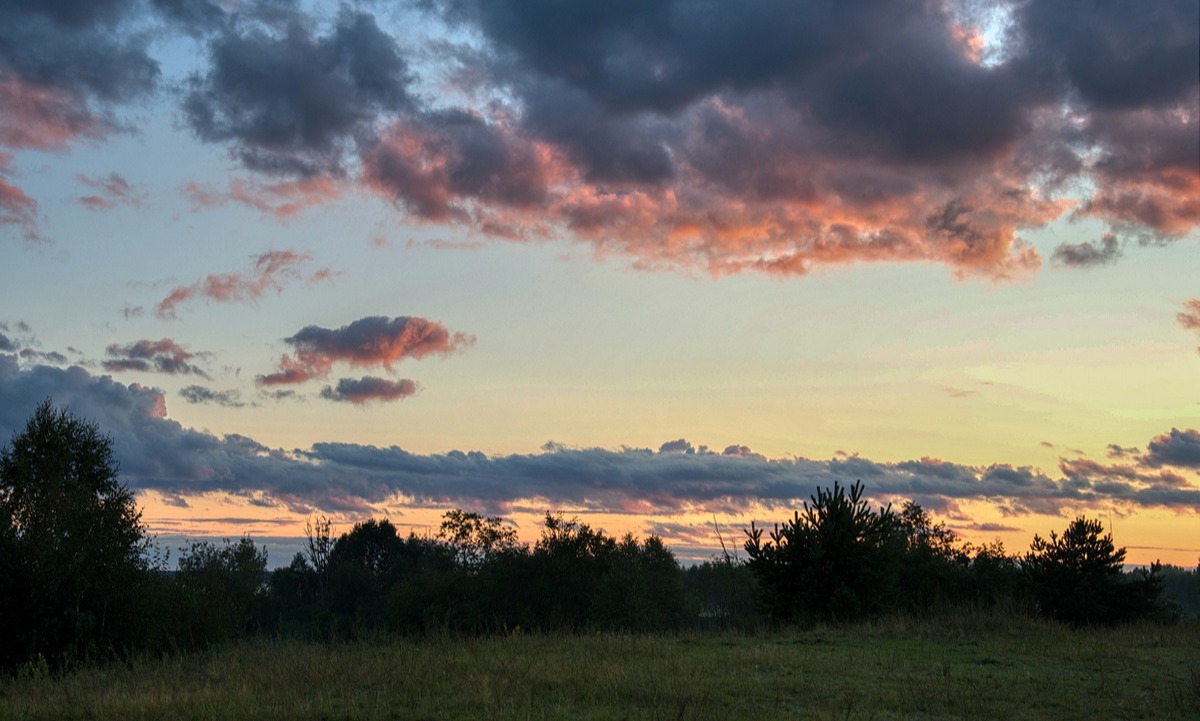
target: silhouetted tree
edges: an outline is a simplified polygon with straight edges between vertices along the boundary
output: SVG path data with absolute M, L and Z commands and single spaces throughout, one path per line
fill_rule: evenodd
M 254 621 L 265 594 L 267 551 L 256 546 L 250 538 L 244 537 L 235 543 L 225 542 L 219 546 L 207 541 L 193 542 L 181 555 L 175 580 L 177 595 L 180 640 L 196 646 L 202 646 L 247 635 L 255 629 Z
M 1163 601 L 1169 604 L 1168 614 L 1178 617 L 1200 617 L 1200 563 L 1195 568 L 1189 569 L 1176 566 L 1162 566 L 1163 585 L 1162 596 Z
M 1073 624 L 1114 623 L 1149 616 L 1153 612 L 1162 584 L 1160 566 L 1156 564 L 1147 572 L 1135 577 L 1126 576 L 1123 572 L 1125 550 L 1115 548 L 1111 534 L 1105 534 L 1101 521 L 1087 519 L 1081 516 L 1072 521 L 1062 535 L 1051 532 L 1049 540 L 1035 535 L 1030 551 L 1020 562 L 1040 610 L 1047 616 Z
M 499 517 L 484 517 L 477 513 L 467 512 L 460 509 L 454 509 L 445 513 L 437 536 L 454 550 L 459 565 L 466 569 L 475 570 L 499 554 L 512 550 L 517 546 L 516 531 Z
M 332 535 L 332 523 L 330 519 L 324 516 L 320 516 L 315 519 L 309 519 L 306 523 L 305 530 L 306 534 L 305 557 L 309 566 L 315 572 L 317 595 L 324 595 L 328 589 L 329 579 L 329 561 L 335 542 Z
M 139 589 L 149 581 L 148 564 L 144 556 L 148 543 L 132 493 L 118 479 L 118 467 L 112 453 L 112 443 L 94 425 L 55 408 L 48 399 L 38 406 L 24 427 L 0 453 L 0 570 L 5 574 L 0 595 L 4 635 L 0 642 L 6 662 L 19 661 L 39 653 L 51 660 L 90 655 L 122 648 L 136 641 Z
M 747 564 L 735 561 L 729 553 L 711 560 L 683 569 L 682 576 L 685 589 L 695 608 L 695 616 L 702 627 L 751 627 L 760 622 L 758 590 L 755 575 Z
M 966 600 L 979 607 L 992 607 L 1002 604 L 1022 604 L 1026 598 L 1025 586 L 1018 558 L 1007 553 L 1001 541 L 997 540 L 971 549 L 975 552 L 971 559 L 968 574 L 968 594 Z
M 896 519 L 896 530 L 903 545 L 899 569 L 897 602 L 907 611 L 919 614 L 928 613 L 937 607 L 959 603 L 968 596 L 970 557 L 964 548 L 960 546 L 957 535 L 942 523 L 936 523 L 920 505 L 912 501 L 906 501 Z
M 763 530 L 752 525 L 744 547 L 749 557 L 748 565 L 757 578 L 768 614 L 777 619 L 794 619 L 814 616 L 829 619 L 849 619 L 881 611 L 894 592 L 898 562 L 903 551 L 896 517 L 889 507 L 873 511 L 862 497 L 863 489 L 860 481 L 852 485 L 848 492 L 836 481 L 832 490 L 820 489 L 787 524 L 775 526 L 767 539 L 763 539 Z

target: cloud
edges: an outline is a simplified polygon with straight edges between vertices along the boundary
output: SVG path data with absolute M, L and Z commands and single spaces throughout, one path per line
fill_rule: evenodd
M 231 180 L 224 191 L 193 182 L 184 185 L 182 191 L 191 204 L 191 210 L 195 212 L 234 203 L 249 207 L 282 220 L 287 220 L 310 208 L 331 203 L 342 195 L 343 187 L 328 177 L 317 176 L 308 178 L 263 183 L 241 179 Z
M 175 318 L 178 306 L 198 298 L 218 302 L 253 302 L 263 297 L 270 291 L 281 294 L 287 282 L 305 279 L 302 269 L 311 259 L 310 255 L 289 250 L 267 252 L 256 257 L 253 267 L 249 273 L 210 274 L 203 280 L 188 286 L 177 286 L 158 305 L 156 311 L 161 318 Z M 328 279 L 333 273 L 327 268 L 323 268 L 307 276 L 309 283 Z
M 117 127 L 109 112 L 115 106 L 146 95 L 155 88 L 159 73 L 158 64 L 147 53 L 148 36 L 135 30 L 145 22 L 138 14 L 138 4 L 111 0 L 66 0 L 50 3 L 27 2 L 5 3 L 0 9 L 0 113 L 0 144 L 16 148 L 60 148 L 76 137 L 104 135 Z
M 1151 17 L 1132 18 L 1126 7 L 1031 2 L 1007 9 L 1008 28 L 984 49 L 983 6 L 879 1 L 867 9 L 845 3 L 763 4 L 747 7 L 691 0 L 609 6 L 567 2 L 548 8 L 503 0 L 447 0 L 432 3 L 450 27 L 476 33 L 483 42 L 442 49 L 463 70 L 450 76 L 465 96 L 488 98 L 471 110 L 417 107 L 401 113 L 361 155 L 366 184 L 421 219 L 469 225 L 488 235 L 512 238 L 570 235 L 646 268 L 685 267 L 721 274 L 751 271 L 797 276 L 824 265 L 866 262 L 940 261 L 960 275 L 1015 279 L 1037 270 L 1041 259 L 1018 233 L 1065 216 L 1098 218 L 1111 228 L 1101 242 L 1062 245 L 1054 257 L 1062 265 L 1083 266 L 1116 261 L 1122 237 L 1160 244 L 1191 234 L 1200 223 L 1196 8 L 1185 0 L 1159 4 Z
M 1116 236 L 1111 233 L 1106 233 L 1098 244 L 1088 241 L 1076 243 L 1063 243 L 1056 248 L 1051 260 L 1064 267 L 1085 268 L 1111 264 L 1115 262 L 1121 255 L 1119 244 Z
M 1200 331 L 1200 298 L 1194 298 L 1185 302 L 1183 311 L 1179 312 L 1176 317 L 1180 326 L 1186 330 Z
M 1007 465 L 969 466 L 931 458 L 887 464 L 855 456 L 830 460 L 768 459 L 758 455 L 664 452 L 635 448 L 615 450 L 553 446 L 540 453 L 489 456 L 477 451 L 415 454 L 398 447 L 318 442 L 306 450 L 280 451 L 241 435 L 218 436 L 184 427 L 167 416 L 163 392 L 136 384 L 125 385 L 79 368 L 19 367 L 15 356 L 0 354 L 0 438 L 19 430 L 37 403 L 47 397 L 96 423 L 112 437 L 123 480 L 136 490 L 152 490 L 182 498 L 211 493 L 225 494 L 302 513 L 317 511 L 371 513 L 373 504 L 392 502 L 434 507 L 469 506 L 500 513 L 520 506 L 617 513 L 741 512 L 794 507 L 820 487 L 861 479 L 873 498 L 910 498 L 933 511 L 966 500 L 988 501 L 1010 515 L 1078 512 L 1096 507 L 1165 508 L 1195 514 L 1200 507 L 1200 488 L 1171 474 L 1130 471 L 1102 465 L 1088 468 L 1074 461 L 1058 479 L 1032 468 Z
M 44 240 L 38 231 L 38 202 L 26 195 L 21 188 L 8 182 L 6 176 L 10 174 L 9 166 L 12 160 L 12 155 L 0 151 L 0 227 L 11 226 L 18 228 L 27 244 Z
M 665 442 L 659 447 L 659 453 L 669 453 L 673 452 L 682 453 L 695 453 L 695 448 L 685 439 L 681 438 L 676 440 Z
M 1155 467 L 1166 465 L 1182 468 L 1191 468 L 1200 469 L 1200 432 L 1194 429 L 1180 430 L 1173 427 L 1170 432 L 1156 437 L 1148 443 L 1144 460 L 1147 465 Z
M 605 4 L 568 0 L 549 6 L 511 0 L 426 0 L 409 8 L 422 33 L 394 32 L 395 15 L 367 2 L 319 8 L 286 0 L 125 2 L 65 0 L 53 3 L 12 2 L 0 11 L 0 147 L 59 151 L 80 138 L 101 138 L 126 128 L 116 113 L 159 88 L 159 68 L 147 48 L 187 35 L 207 50 L 199 69 L 178 85 L 181 117 L 199 140 L 224 147 L 251 176 L 220 185 L 188 184 L 183 190 L 195 209 L 233 203 L 285 218 L 365 188 L 417 221 L 457 226 L 480 236 L 513 240 L 570 239 L 641 268 L 799 277 L 816 269 L 860 263 L 939 263 L 958 276 L 1011 281 L 1035 274 L 1044 260 L 1023 234 L 1057 220 L 1093 220 L 1106 228 L 1099 240 L 1060 245 L 1051 260 L 1064 268 L 1116 263 L 1122 252 L 1194 237 L 1200 222 L 1200 14 L 1193 0 L 1159 0 L 1151 13 L 1127 4 L 1045 0 L 1014 3 L 905 1 L 734 4 L 700 0 Z M 0 177 L 0 221 L 37 240 L 37 205 L 5 177 Z M 114 199 L 97 193 L 95 208 Z
M 185 118 L 199 139 L 209 142 L 229 143 L 232 153 L 246 168 L 271 175 L 310 177 L 321 174 L 342 175 L 345 153 L 358 139 L 367 136 L 378 113 L 400 110 L 411 103 L 406 87 L 408 69 L 393 38 L 378 28 L 372 15 L 342 10 L 328 35 L 314 37 L 307 22 L 292 21 L 270 31 L 256 24 L 232 23 L 210 40 L 208 71 L 191 76 L 184 104 Z
M 422 318 L 403 316 L 393 318 L 375 316 L 363 318 L 336 329 L 307 326 L 284 341 L 295 350 L 295 357 L 283 355 L 275 373 L 257 377 L 258 383 L 265 386 L 299 383 L 327 376 L 335 363 L 343 362 L 355 367 L 382 367 L 390 371 L 394 364 L 406 358 L 421 359 L 430 355 L 449 356 L 473 345 L 475 337 L 459 332 L 452 332 L 440 323 Z
M 352 403 L 361 405 L 372 401 L 391 402 L 410 397 L 418 392 L 418 386 L 414 381 L 407 379 L 396 381 L 375 377 L 367 376 L 356 380 L 347 378 L 340 379 L 335 387 L 325 386 L 320 393 L 321 397 L 329 400 Z
M 240 393 L 235 390 L 218 391 L 199 385 L 190 385 L 180 389 L 179 394 L 190 404 L 212 404 L 227 407 L 241 408 L 247 405 L 240 398 Z
M 191 353 L 170 338 L 163 338 L 157 341 L 145 339 L 126 344 L 110 344 L 106 349 L 107 359 L 102 362 L 102 367 L 106 370 L 116 372 L 131 371 L 156 372 L 170 374 L 196 375 L 207 378 L 208 374 L 202 369 L 188 362 L 202 354 Z
M 1118 444 L 1109 444 L 1107 447 L 1107 455 L 1111 458 L 1126 458 L 1140 453 L 1140 449 L 1136 446 L 1126 447 L 1121 446 Z
M 120 205 L 140 206 L 144 204 L 146 195 L 137 193 L 124 177 L 115 172 L 111 172 L 105 177 L 95 178 L 82 174 L 76 174 L 76 180 L 85 185 L 98 191 L 97 193 L 80 197 L 79 202 L 89 210 L 96 211 L 107 210 Z

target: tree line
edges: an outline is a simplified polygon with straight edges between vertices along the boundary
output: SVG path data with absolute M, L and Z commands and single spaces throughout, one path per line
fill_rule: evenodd
M 171 652 L 205 647 L 255 635 L 287 636 L 332 642 L 384 634 L 622 631 L 639 632 L 843 621 L 894 613 L 933 615 L 967 607 L 1035 614 L 1073 624 L 1112 624 L 1150 618 L 1165 620 L 1200 614 L 1200 570 L 1152 567 L 1130 573 L 1123 570 L 1124 555 L 1098 521 L 1078 517 L 1060 534 L 1035 538 L 1027 554 L 1010 556 L 998 542 L 977 547 L 966 544 L 914 502 L 874 509 L 864 500 L 862 483 L 819 490 L 790 520 L 767 531 L 752 524 L 743 546 L 746 558 L 731 553 L 685 568 L 658 537 L 612 536 L 581 521 L 547 513 L 538 541 L 523 544 L 505 520 L 460 510 L 448 511 L 435 537 L 402 536 L 388 519 L 369 519 L 336 536 L 328 518 L 310 521 L 305 549 L 286 566 L 268 572 L 266 551 L 249 538 L 223 542 L 199 541 L 182 550 L 172 570 L 146 534 L 132 493 L 119 482 L 110 442 L 97 427 L 45 402 L 0 452 L 0 665 L 10 670 L 35 660 L 55 666 L 134 652 Z

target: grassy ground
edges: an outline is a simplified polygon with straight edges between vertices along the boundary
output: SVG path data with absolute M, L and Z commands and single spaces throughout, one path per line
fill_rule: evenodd
M 485 639 L 438 639 L 329 646 L 261 642 L 240 644 L 214 652 L 85 669 L 55 678 L 36 674 L 0 681 L 0 719 L 672 719 L 1122 719 L 1200 719 L 1200 624 L 1075 631 L 1044 623 L 973 618 L 933 624 L 894 620 L 858 626 L 753 635 L 615 636 L 570 637 L 527 635 Z

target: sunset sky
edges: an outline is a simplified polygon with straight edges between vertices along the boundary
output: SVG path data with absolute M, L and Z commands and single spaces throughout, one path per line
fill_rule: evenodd
M 271 565 L 286 564 L 308 519 L 326 514 L 342 532 L 361 519 L 387 516 L 404 532 L 435 532 L 441 512 L 456 507 L 509 518 L 532 541 L 548 509 L 615 533 L 660 534 L 682 559 L 706 559 L 750 524 L 782 521 L 819 487 L 862 480 L 874 503 L 917 501 L 970 542 L 1000 540 L 1014 553 L 1080 514 L 1103 519 L 1131 561 L 1197 565 L 1200 542 L 1200 4 L 1194 0 L 1096 3 L 1083 0 L 761 0 L 408 0 L 342 3 L 283 0 L 11 0 L 0 5 L 0 443 L 48 396 L 111 434 L 123 481 L 137 491 L 148 529 L 170 548 L 187 538 L 251 536 L 268 543 Z

